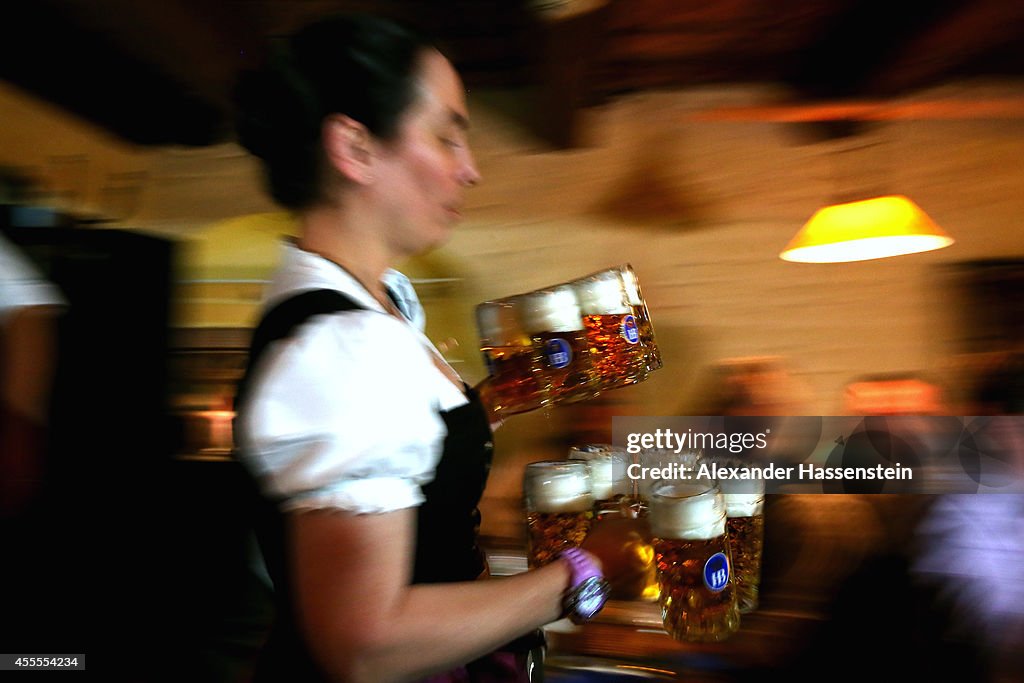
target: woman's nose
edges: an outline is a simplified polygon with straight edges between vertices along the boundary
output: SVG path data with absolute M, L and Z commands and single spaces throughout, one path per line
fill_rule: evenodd
M 475 160 L 471 152 L 467 149 L 461 162 L 459 172 L 459 180 L 462 185 L 469 187 L 477 185 L 483 179 L 476 165 Z

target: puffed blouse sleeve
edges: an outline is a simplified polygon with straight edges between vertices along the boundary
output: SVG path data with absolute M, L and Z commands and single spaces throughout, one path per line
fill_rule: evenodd
M 289 338 L 273 343 L 253 370 L 250 398 L 239 419 L 240 450 L 247 466 L 255 474 L 264 492 L 279 501 L 283 511 L 325 508 L 336 508 L 359 514 L 387 512 L 419 505 L 424 498 L 420 487 L 431 480 L 442 449 L 446 429 L 436 406 L 436 372 L 426 349 L 405 323 L 379 312 L 351 311 L 311 318 Z

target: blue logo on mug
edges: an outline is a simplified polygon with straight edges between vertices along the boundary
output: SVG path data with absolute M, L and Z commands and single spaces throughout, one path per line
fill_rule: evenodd
M 554 338 L 545 343 L 545 354 L 550 365 L 555 368 L 564 368 L 572 361 L 572 351 L 568 342 L 560 338 Z
M 703 573 L 704 582 L 708 589 L 714 592 L 719 592 L 725 588 L 729 580 L 729 565 L 727 557 L 724 553 L 720 552 L 711 556 L 705 563 Z
M 633 315 L 627 315 L 623 318 L 622 325 L 622 336 L 631 344 L 636 344 L 639 340 L 639 330 L 635 319 Z

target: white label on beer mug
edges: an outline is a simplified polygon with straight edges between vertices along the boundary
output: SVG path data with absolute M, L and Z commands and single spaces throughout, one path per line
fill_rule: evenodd
M 639 331 L 634 315 L 628 315 L 623 318 L 622 325 L 622 335 L 629 344 L 636 344 L 639 340 Z
M 572 351 L 570 345 L 564 339 L 556 338 L 548 341 L 545 345 L 545 354 L 550 365 L 555 368 L 564 368 L 572 361 Z
M 704 582 L 708 589 L 714 592 L 720 592 L 727 586 L 729 579 L 729 564 L 727 556 L 724 553 L 720 552 L 711 556 L 705 563 L 703 573 Z

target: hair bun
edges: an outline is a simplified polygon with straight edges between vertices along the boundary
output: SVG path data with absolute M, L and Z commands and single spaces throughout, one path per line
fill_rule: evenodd
M 297 145 L 308 144 L 314 141 L 322 116 L 316 95 L 300 73 L 293 67 L 290 54 L 284 49 L 277 49 L 263 67 L 242 73 L 236 85 L 234 96 L 236 106 L 235 127 L 239 143 L 253 154 L 265 160 L 271 160 Z
M 324 180 L 331 171 L 323 162 L 322 123 L 325 116 L 334 113 L 346 115 L 364 125 L 373 136 L 386 141 L 395 138 L 402 115 L 414 99 L 417 58 L 426 45 L 413 34 L 390 21 L 358 15 L 326 17 L 303 28 L 286 40 L 271 47 L 274 51 L 262 68 L 241 74 L 234 91 L 236 136 L 239 143 L 263 161 L 272 197 L 289 209 L 303 209 L 317 200 L 324 188 Z

